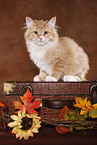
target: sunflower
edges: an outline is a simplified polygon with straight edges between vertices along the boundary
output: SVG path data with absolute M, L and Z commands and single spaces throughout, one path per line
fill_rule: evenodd
M 13 128 L 12 131 L 13 134 L 16 134 L 16 138 L 22 139 L 23 138 L 26 140 L 28 140 L 29 137 L 34 137 L 34 133 L 38 133 L 39 131 L 37 130 L 41 127 L 40 122 L 41 124 L 40 117 L 36 114 L 38 113 L 30 114 L 26 114 L 25 108 L 23 111 L 20 110 L 17 115 L 13 115 L 9 116 L 15 121 L 8 123 L 9 128 L 10 127 Z

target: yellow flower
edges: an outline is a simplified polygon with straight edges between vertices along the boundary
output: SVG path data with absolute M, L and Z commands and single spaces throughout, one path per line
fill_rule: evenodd
M 74 104 L 74 107 L 83 108 L 85 108 L 85 106 L 87 102 L 87 96 L 83 101 L 80 96 L 78 99 L 76 96 L 76 104 Z
M 21 109 L 18 113 L 18 115 L 13 115 L 9 116 L 15 121 L 9 123 L 8 126 L 13 128 L 12 131 L 12 133 L 16 134 L 16 138 L 22 139 L 24 136 L 25 141 L 26 140 L 31 136 L 32 138 L 34 135 L 34 133 L 38 133 L 38 129 L 41 127 L 40 123 L 41 125 L 40 117 L 36 114 L 26 114 L 25 108 L 22 112 Z
M 97 108 L 97 104 L 92 105 L 90 101 L 87 101 L 87 96 L 86 98 L 82 100 L 81 97 L 77 98 L 76 96 L 76 104 L 74 104 L 74 107 L 82 108 L 80 113 L 81 115 L 85 114 L 89 111 L 93 110 L 93 109 Z
M 97 108 L 97 103 L 93 105 L 95 109 L 96 108 Z

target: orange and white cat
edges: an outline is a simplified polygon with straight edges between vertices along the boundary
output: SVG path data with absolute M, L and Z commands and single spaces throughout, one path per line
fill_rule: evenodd
M 40 70 L 40 73 L 34 77 L 34 81 L 55 81 L 55 82 L 61 79 L 61 80 L 66 81 L 81 81 L 85 80 L 85 76 L 87 72 L 89 69 L 89 63 L 87 54 L 84 51 L 75 41 L 67 37 L 59 37 L 57 30 L 57 26 L 55 25 L 56 21 L 56 17 L 54 17 L 50 20 L 49 21 L 39 20 L 33 20 L 29 17 L 26 17 L 26 27 L 25 38 L 27 49 L 30 55 L 30 58 L 36 65 Z

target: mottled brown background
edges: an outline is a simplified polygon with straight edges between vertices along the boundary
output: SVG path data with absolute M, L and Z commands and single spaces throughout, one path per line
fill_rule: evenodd
M 0 0 L 0 94 L 2 94 L 2 86 L 3 82 L 13 80 L 19 80 L 23 81 L 28 80 L 32 80 L 35 75 L 38 74 L 38 70 L 34 65 L 29 58 L 28 52 L 26 52 L 26 48 L 24 40 L 24 30 L 21 29 L 24 27 L 25 19 L 25 17 L 28 16 L 32 17 L 34 19 L 42 19 L 46 20 L 51 18 L 54 16 L 58 17 L 57 18 L 57 25 L 61 27 L 63 29 L 59 29 L 59 32 L 60 36 L 67 36 L 72 38 L 83 47 L 85 51 L 88 55 L 90 60 L 90 68 L 91 68 L 87 76 L 88 80 L 97 80 L 97 0 Z
M 38 70 L 31 61 L 27 52 L 26 53 L 26 48 L 24 40 L 24 30 L 21 30 L 24 26 L 26 16 L 30 16 L 34 19 L 42 19 L 46 20 L 51 18 L 56 15 L 57 19 L 57 25 L 61 27 L 59 31 L 60 36 L 67 36 L 72 38 L 83 47 L 86 53 L 88 54 L 90 62 L 90 70 L 87 76 L 88 80 L 97 80 L 97 0 L 0 0 L 0 99 L 2 96 L 3 84 L 5 81 L 9 81 L 13 80 L 22 81 L 32 80 L 35 75 L 38 74 Z M 56 133 L 54 129 L 48 129 L 48 131 L 45 127 L 35 139 L 29 140 L 28 143 L 38 144 L 41 145 L 49 143 L 50 144 L 64 144 L 64 143 L 69 145 L 74 143 L 78 145 L 87 144 L 97 144 L 97 136 L 96 131 L 94 135 L 92 131 L 85 136 L 83 132 L 78 134 L 64 136 L 64 138 Z M 11 144 L 27 144 L 25 141 L 21 142 L 12 137 L 10 133 L 1 131 L 2 137 L 0 134 L 0 145 Z

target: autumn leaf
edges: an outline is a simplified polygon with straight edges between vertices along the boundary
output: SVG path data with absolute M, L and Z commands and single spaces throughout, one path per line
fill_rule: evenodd
M 94 109 L 89 112 L 89 117 L 96 118 L 97 118 L 97 108 Z
M 86 116 L 88 112 L 96 108 L 97 108 L 97 103 L 93 105 L 92 105 L 90 101 L 87 101 L 87 97 L 84 99 L 80 98 L 82 97 L 77 98 L 76 96 L 76 104 L 74 104 L 74 107 L 81 108 L 80 114 L 83 115 L 85 115 Z
M 14 101 L 15 110 L 16 109 L 21 109 L 23 107 L 22 103 L 18 101 Z
M 75 127 L 76 130 L 84 130 L 86 128 L 83 126 L 81 127 Z
M 69 110 L 70 109 L 66 106 L 64 106 L 63 109 L 61 109 L 59 116 L 60 119 L 64 118 L 64 114 L 66 114 Z
M 74 107 L 83 108 L 85 108 L 87 101 L 87 96 L 83 101 L 81 97 L 77 98 L 76 96 L 76 104 L 74 104 Z
M 40 102 L 41 101 L 37 100 L 31 103 L 27 106 L 27 112 L 30 114 L 37 113 L 37 111 L 33 109 L 35 108 L 35 109 L 39 108 Z
M 21 99 L 25 106 L 28 106 L 26 105 L 30 104 L 34 97 L 32 97 L 32 94 L 28 88 L 26 92 L 24 95 L 24 97 L 20 96 Z
M 64 120 L 70 120 L 70 117 L 67 112 L 65 115 L 64 113 Z
M 56 129 L 57 132 L 61 134 L 67 134 L 65 133 L 70 132 L 72 131 L 67 128 L 68 127 L 61 126 L 57 126 Z M 69 109 L 67 106 L 64 106 L 62 110 L 61 108 L 61 110 L 58 118 L 63 119 L 64 118 L 64 114 L 65 115 L 68 113 Z
M 65 134 L 69 132 L 73 132 L 67 128 L 63 126 L 57 126 L 56 129 L 57 132 L 61 134 Z
M 22 103 L 18 101 L 14 101 L 15 110 L 16 109 L 20 109 L 22 111 L 23 109 L 27 109 L 26 110 L 29 114 L 38 113 L 36 110 L 33 110 L 39 108 L 40 102 L 40 100 L 37 100 L 32 102 L 32 101 L 34 97 L 33 98 L 32 94 L 28 88 L 26 92 L 24 95 L 25 96 L 20 96 L 21 100 L 23 103 L 22 105 Z
M 0 106 L 4 108 L 6 108 L 8 106 L 0 100 Z

